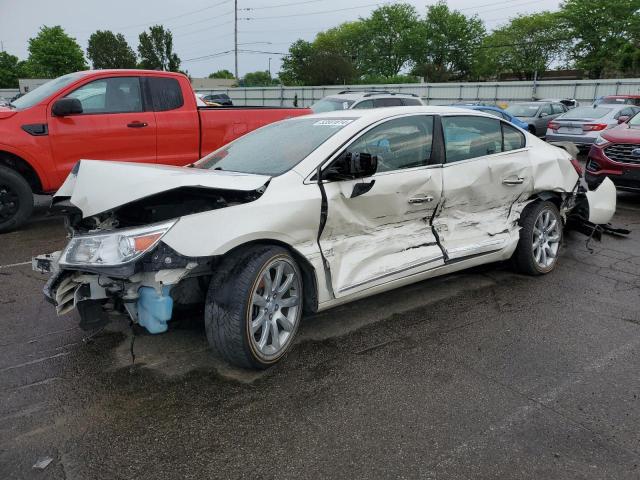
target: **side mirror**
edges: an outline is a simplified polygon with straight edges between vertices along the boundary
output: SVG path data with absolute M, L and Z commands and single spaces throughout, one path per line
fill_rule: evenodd
M 625 115 L 621 115 L 623 116 L 619 116 L 617 121 L 619 125 L 620 124 L 625 123 L 632 117 Z
M 541 112 L 539 115 L 540 118 L 543 118 L 548 116 L 549 114 L 545 112 Z
M 52 111 L 53 115 L 57 116 L 62 117 L 75 114 L 82 114 L 83 110 L 82 105 L 79 99 L 75 98 L 63 98 L 56 101 L 52 107 Z
M 377 157 L 367 153 L 354 152 L 345 152 L 333 162 L 333 164 L 323 173 L 323 179 L 330 180 L 347 180 L 372 176 L 377 170 Z

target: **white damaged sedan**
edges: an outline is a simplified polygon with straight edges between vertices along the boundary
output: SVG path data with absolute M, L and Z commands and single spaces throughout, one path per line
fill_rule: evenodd
M 291 346 L 303 314 L 318 311 L 425 279 L 482 264 L 510 259 L 523 274 L 538 275 L 552 271 L 558 261 L 564 227 L 572 218 L 592 227 L 609 222 L 615 211 L 616 190 L 607 178 L 596 191 L 589 192 L 571 155 L 495 117 L 473 111 L 441 107 L 402 107 L 325 113 L 286 120 L 253 131 L 186 168 L 84 160 L 78 163 L 53 200 L 66 209 L 71 239 L 63 251 L 34 258 L 33 269 L 52 273 L 44 292 L 61 315 L 77 308 L 83 328 L 94 328 L 107 322 L 107 312 L 121 312 L 153 333 L 165 332 L 176 305 L 204 304 L 206 332 L 211 346 L 230 362 L 246 368 L 266 368 L 280 360 Z

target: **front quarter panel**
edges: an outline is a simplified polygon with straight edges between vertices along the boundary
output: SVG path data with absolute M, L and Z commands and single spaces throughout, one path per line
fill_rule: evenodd
M 308 258 L 318 253 L 316 239 L 319 226 L 321 197 L 317 185 L 313 184 L 305 185 L 301 177 L 292 171 L 272 179 L 264 194 L 256 201 L 181 217 L 177 224 L 163 237 L 163 242 L 184 256 L 207 256 L 222 255 L 236 247 L 249 242 L 273 240 L 287 244 Z

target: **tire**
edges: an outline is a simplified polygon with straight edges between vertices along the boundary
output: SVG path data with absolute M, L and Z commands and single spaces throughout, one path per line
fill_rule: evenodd
M 4 166 L 0 166 L 0 233 L 4 233 L 17 229 L 25 223 L 31 215 L 33 210 L 34 200 L 33 193 L 28 183 L 20 174 L 13 170 Z
M 528 275 L 542 275 L 550 272 L 556 267 L 562 241 L 563 222 L 557 207 L 549 201 L 536 201 L 526 207 L 521 216 L 519 223 L 521 227 L 519 242 L 512 258 L 517 270 Z
M 302 276 L 296 262 L 286 249 L 275 246 L 258 246 L 226 259 L 219 267 L 219 272 L 211 280 L 205 303 L 205 329 L 210 346 L 228 362 L 242 368 L 265 369 L 281 360 L 293 343 L 302 315 L 303 299 Z M 283 270 L 278 280 L 280 265 Z
M 529 125 L 528 128 L 528 130 L 531 134 L 536 135 L 536 130 L 535 126 L 531 125 Z

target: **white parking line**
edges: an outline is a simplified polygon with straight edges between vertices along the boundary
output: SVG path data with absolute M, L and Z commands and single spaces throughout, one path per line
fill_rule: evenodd
M 0 265 L 0 269 L 6 268 L 10 268 L 20 266 L 27 265 L 31 264 L 31 261 L 27 261 L 23 262 L 5 265 Z

